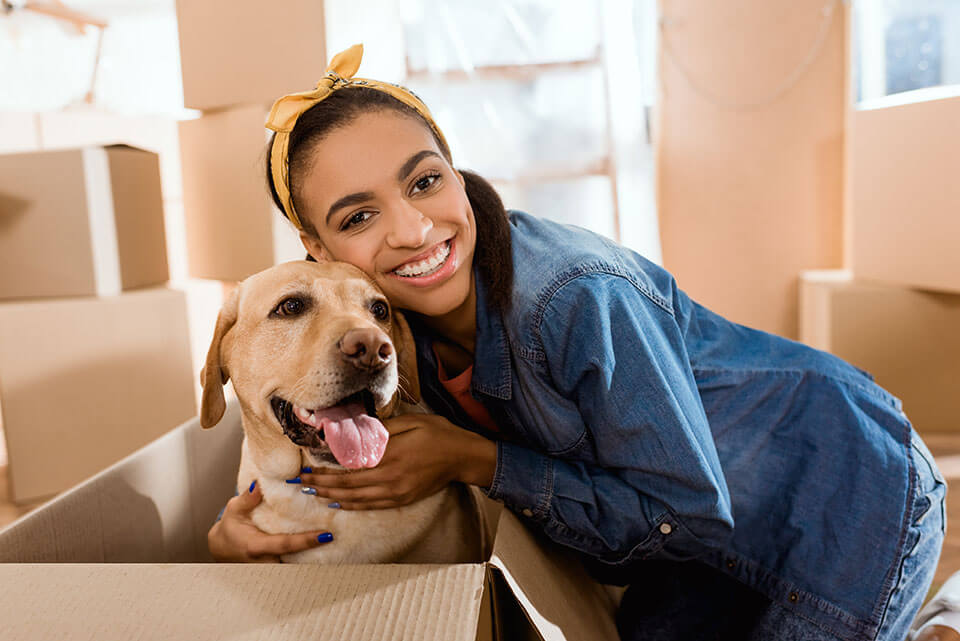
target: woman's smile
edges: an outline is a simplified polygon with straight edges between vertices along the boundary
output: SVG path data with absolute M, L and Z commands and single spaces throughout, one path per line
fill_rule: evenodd
M 446 279 L 456 271 L 457 265 L 457 259 L 454 239 L 449 239 L 439 243 L 428 251 L 420 254 L 396 268 L 388 272 L 389 275 L 400 280 L 405 283 L 416 286 L 429 286 Z

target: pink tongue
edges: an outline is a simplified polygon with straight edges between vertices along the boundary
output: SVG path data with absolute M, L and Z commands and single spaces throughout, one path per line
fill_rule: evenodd
M 375 467 L 380 461 L 384 453 L 389 434 L 380 421 L 366 414 L 361 404 L 351 404 L 314 411 L 319 425 L 324 431 L 324 438 L 339 463 L 347 468 L 354 469 Z

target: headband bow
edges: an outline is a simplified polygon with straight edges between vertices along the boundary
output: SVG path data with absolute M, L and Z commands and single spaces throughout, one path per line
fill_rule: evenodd
M 300 231 L 304 227 L 294 208 L 290 192 L 288 164 L 289 138 L 300 116 L 312 107 L 330 96 L 335 91 L 347 86 L 360 86 L 384 92 L 415 110 L 431 127 L 445 147 L 447 146 L 444 136 L 433 120 L 427 107 L 415 94 L 401 86 L 374 80 L 353 77 L 359 68 L 363 52 L 363 44 L 357 44 L 337 54 L 331 61 L 324 76 L 312 91 L 289 94 L 278 99 L 272 107 L 265 126 L 275 132 L 271 152 L 271 168 L 274 185 L 287 217 Z

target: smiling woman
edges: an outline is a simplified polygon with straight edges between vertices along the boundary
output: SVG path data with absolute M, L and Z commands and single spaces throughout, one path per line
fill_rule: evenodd
M 336 472 L 306 470 L 293 482 L 334 509 L 367 510 L 404 506 L 456 481 L 479 487 L 549 537 L 575 551 L 599 580 L 628 585 L 617 620 L 622 639 L 803 639 L 807 641 L 902 641 L 929 585 L 943 538 L 944 481 L 897 399 L 876 384 L 870 375 L 827 353 L 728 321 L 688 298 L 670 273 L 642 256 L 591 232 L 505 209 L 483 179 L 454 168 L 446 142 L 419 98 L 395 85 L 351 77 L 359 65 L 358 49 L 337 56 L 316 91 L 282 97 L 271 112 L 270 184 L 278 205 L 301 231 L 301 241 L 315 259 L 350 262 L 377 283 L 392 305 L 408 312 L 416 349 L 420 393 L 435 414 L 407 414 L 383 420 L 390 437 L 382 459 L 373 468 Z M 292 543 L 243 528 L 256 496 L 227 511 L 209 535 L 216 559 L 251 560 L 249 550 L 280 549 Z

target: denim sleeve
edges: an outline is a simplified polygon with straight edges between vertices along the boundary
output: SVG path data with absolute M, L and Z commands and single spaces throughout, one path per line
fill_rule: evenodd
M 579 447 L 568 455 L 550 456 L 517 444 L 499 442 L 497 468 L 488 494 L 540 524 L 547 536 L 604 563 L 619 565 L 645 558 L 688 559 L 725 544 L 734 530 L 729 495 L 679 326 L 670 308 L 644 294 L 630 279 L 605 273 L 581 275 L 561 287 L 544 307 L 539 326 L 542 353 L 545 363 L 543 384 L 577 406 L 586 430 Z M 576 451 L 592 451 L 590 463 L 576 460 Z

